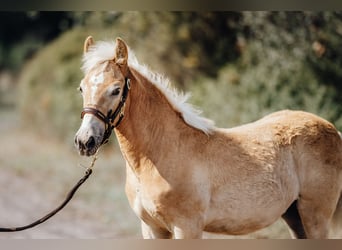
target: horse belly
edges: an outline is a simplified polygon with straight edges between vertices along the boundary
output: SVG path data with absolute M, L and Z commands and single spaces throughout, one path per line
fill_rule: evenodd
M 288 189 L 290 178 L 282 183 L 270 181 L 269 182 L 255 183 L 243 187 L 235 188 L 230 185 L 220 188 L 220 191 L 212 197 L 211 206 L 208 212 L 207 218 L 207 222 L 205 227 L 205 231 L 215 233 L 219 233 L 237 235 L 247 234 L 266 227 L 274 223 L 287 209 L 290 205 L 298 196 L 298 188 L 296 184 L 289 188 Z M 295 183 L 291 181 L 290 183 Z
M 272 215 L 268 214 L 266 218 L 263 213 L 256 211 L 252 214 L 242 214 L 230 213 L 230 211 L 226 211 L 228 215 L 224 216 L 217 217 L 212 221 L 205 226 L 204 231 L 215 233 L 234 235 L 242 235 L 250 233 L 266 227 L 270 225 L 276 221 L 280 216 L 279 209 L 275 209 Z

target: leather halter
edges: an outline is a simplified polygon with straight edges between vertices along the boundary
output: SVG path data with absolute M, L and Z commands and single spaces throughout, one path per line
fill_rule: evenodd
M 82 120 L 85 114 L 89 114 L 93 115 L 103 122 L 104 122 L 105 126 L 105 130 L 103 138 L 101 145 L 107 143 L 113 129 L 119 125 L 122 120 L 124 116 L 125 101 L 126 101 L 130 87 L 130 80 L 129 78 L 125 78 L 125 83 L 122 95 L 119 103 L 117 107 L 114 112 L 110 109 L 107 114 L 108 115 L 105 115 L 99 110 L 95 108 L 89 107 L 87 107 L 83 108 L 83 110 L 81 114 L 81 118 Z M 120 116 L 119 117 L 118 121 L 114 124 L 113 123 L 118 116 Z

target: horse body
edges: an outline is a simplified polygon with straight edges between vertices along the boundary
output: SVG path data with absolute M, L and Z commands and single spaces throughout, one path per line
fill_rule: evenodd
M 151 106 L 135 105 L 158 117 L 150 117 L 151 124 L 138 122 L 135 127 L 125 122 L 115 130 L 127 163 L 127 193 L 132 207 L 138 215 L 155 229 L 149 236 L 164 235 L 168 232 L 175 232 L 179 224 L 181 228 L 190 227 L 188 231 L 195 234 L 187 237 L 195 237 L 201 234 L 202 230 L 219 233 L 236 234 L 246 234 L 270 225 L 283 215 L 291 204 L 300 197 L 302 184 L 308 182 L 310 192 L 316 186 L 328 185 L 320 179 L 332 181 L 338 185 L 338 190 L 341 190 L 340 176 L 335 174 L 339 167 L 326 165 L 324 161 L 329 161 L 329 156 L 319 146 L 330 144 L 333 139 L 336 143 L 330 147 L 337 149 L 341 148 L 341 141 L 332 125 L 319 118 L 305 112 L 283 111 L 272 114 L 256 122 L 231 129 L 216 129 L 208 136 L 184 123 L 164 100 L 165 107 L 175 116 L 172 122 L 164 117 L 167 112 L 161 107 L 162 101 L 156 101 L 156 106 L 151 100 Z M 135 108 L 130 108 L 130 115 L 139 121 L 147 114 L 139 115 L 142 111 L 135 112 Z M 314 192 L 308 196 L 317 197 L 319 202 L 323 199 Z M 325 131 L 327 135 L 326 142 L 320 141 Z M 137 93 L 145 93 L 135 85 Z M 311 159 L 314 154 L 320 154 L 317 159 Z M 339 192 L 333 198 L 336 204 Z M 163 117 L 158 118 L 162 109 Z M 152 95 L 154 99 L 159 95 Z M 140 95 L 137 99 L 144 99 Z M 148 93 L 154 92 L 148 89 Z
M 215 219 L 213 225 L 206 226 L 209 231 L 220 232 L 220 226 L 217 231 L 215 222 L 222 226 L 221 233 L 238 234 L 248 233 L 271 224 L 285 213 L 291 204 L 305 194 L 312 198 L 317 198 L 319 203 L 322 198 L 317 196 L 316 187 L 327 186 L 326 180 L 332 181 L 338 185 L 333 190 L 341 190 L 341 177 L 335 174 L 339 171 L 340 164 L 331 165 L 324 163 L 332 157 L 324 154 L 324 149 L 318 147 L 327 147 L 331 140 L 335 140 L 335 145 L 330 145 L 336 149 L 341 149 L 341 141 L 337 139 L 336 132 L 331 125 L 319 118 L 304 112 L 282 111 L 270 115 L 256 122 L 231 129 L 223 130 L 219 137 L 230 137 L 230 142 L 219 145 L 222 149 L 218 151 L 214 158 L 224 160 L 218 165 L 216 160 L 212 159 L 214 163 L 210 168 L 212 170 L 216 168 L 218 173 L 211 176 L 211 182 L 216 183 L 219 195 L 216 199 L 214 193 L 212 199 L 218 202 L 218 208 L 210 213 L 212 218 L 221 213 L 223 218 L 227 218 L 222 221 Z M 320 141 L 318 145 L 310 143 L 323 135 L 325 129 L 332 133 L 330 137 L 324 142 Z M 336 200 L 339 196 L 340 191 L 334 194 L 333 208 L 336 206 Z M 324 129 L 315 129 L 316 125 L 323 125 Z M 340 156 L 334 154 L 335 160 L 339 160 Z M 313 159 L 314 154 L 320 154 L 317 159 Z M 224 181 L 217 181 L 225 177 Z
M 295 237 L 304 238 L 324 238 L 328 236 L 328 230 L 337 206 L 342 188 L 342 139 L 332 124 L 314 115 L 304 112 L 287 110 L 274 113 L 252 123 L 229 129 L 224 129 L 202 124 L 205 120 L 190 118 L 194 122 L 187 122 L 187 113 L 177 109 L 177 103 L 171 100 L 163 88 L 153 83 L 150 78 L 131 65 L 122 66 L 125 59 L 125 44 L 117 40 L 116 60 L 121 62 L 119 67 L 113 66 L 114 76 L 121 72 L 119 79 L 127 77 L 131 80 L 131 87 L 125 105 L 125 117 L 115 129 L 122 153 L 126 161 L 126 192 L 130 205 L 142 221 L 142 230 L 144 238 L 200 238 L 203 231 L 238 235 L 255 231 L 271 224 L 281 217 L 287 222 Z M 85 131 L 87 124 L 83 124 L 75 139 L 83 150 L 91 134 Z M 88 113 L 82 123 L 89 121 L 90 126 L 104 125 Z M 104 131 L 94 128 L 90 131 Z M 92 93 L 92 102 L 96 95 Z M 87 152 L 94 152 L 93 147 Z

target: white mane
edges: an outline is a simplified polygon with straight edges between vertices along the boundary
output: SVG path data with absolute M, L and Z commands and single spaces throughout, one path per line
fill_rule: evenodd
M 128 66 L 134 69 L 144 76 L 162 92 L 173 107 L 176 110 L 181 113 L 184 120 L 187 124 L 200 130 L 206 134 L 210 134 L 214 127 L 214 122 L 200 116 L 201 111 L 194 108 L 191 104 L 186 103 L 190 96 L 191 95 L 178 92 L 176 89 L 171 86 L 169 80 L 162 75 L 151 72 L 146 65 L 141 65 L 138 61 L 132 50 L 129 49 L 128 56 Z M 84 54 L 82 69 L 85 74 L 89 72 L 94 67 L 99 63 L 114 59 L 115 55 L 115 42 L 106 42 L 100 41 L 94 45 L 90 46 L 88 52 Z

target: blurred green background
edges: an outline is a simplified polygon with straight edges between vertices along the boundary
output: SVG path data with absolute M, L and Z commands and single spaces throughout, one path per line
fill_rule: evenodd
M 17 147 L 7 147 L 0 153 L 0 162 L 3 166 L 15 166 L 17 173 L 24 175 L 27 160 L 19 160 L 18 156 L 24 153 L 19 143 L 30 145 L 22 134 L 18 135 L 17 131 L 35 134 L 28 140 L 37 142 L 42 138 L 49 138 L 50 148 L 52 141 L 58 144 L 58 150 L 64 147 L 70 155 L 64 155 L 66 162 L 78 153 L 73 149 L 73 137 L 80 124 L 81 98 L 76 90 L 82 77 L 80 68 L 84 39 L 90 34 L 97 40 L 113 40 L 118 36 L 122 37 L 133 50 L 140 62 L 147 64 L 154 71 L 161 73 L 170 78 L 173 85 L 183 91 L 193 93 L 190 102 L 203 110 L 204 116 L 213 119 L 219 127 L 230 127 L 255 120 L 271 112 L 282 109 L 301 109 L 320 115 L 335 124 L 338 129 L 342 129 L 342 12 L 117 12 L 110 12 L 0 12 L 0 138 L 5 146 L 17 141 Z M 48 155 L 43 157 L 28 150 L 31 154 L 33 165 L 45 162 L 55 162 L 54 149 L 48 150 L 46 145 L 42 153 Z M 124 186 L 124 164 L 116 147 L 116 160 L 121 168 L 115 168 L 118 174 L 115 185 Z M 94 189 L 94 196 L 102 192 L 115 197 L 119 200 L 125 199 L 122 188 L 118 191 L 99 189 Z M 124 227 L 123 235 L 137 235 L 140 227 L 135 220 L 132 226 Z M 114 217 L 105 221 L 111 224 L 122 215 Z M 272 235 L 276 237 L 288 237 L 287 233 L 281 233 Z M 107 157 L 102 164 L 107 165 L 114 161 Z M 109 184 L 108 176 L 103 176 L 103 180 Z M 122 211 L 126 210 L 127 202 L 123 204 Z M 16 158 L 15 165 L 9 157 Z M 98 196 L 93 203 L 98 204 Z M 40 165 L 39 170 L 45 169 Z

